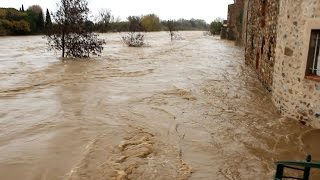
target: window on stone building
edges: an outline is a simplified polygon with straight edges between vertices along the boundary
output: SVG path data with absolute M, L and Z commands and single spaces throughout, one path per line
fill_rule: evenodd
M 313 75 L 320 76 L 320 30 L 312 30 L 310 39 L 308 57 L 307 63 L 306 74 L 307 76 L 311 76 Z

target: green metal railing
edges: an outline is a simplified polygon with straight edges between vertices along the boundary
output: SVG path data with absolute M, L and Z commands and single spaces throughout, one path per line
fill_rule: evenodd
M 304 180 L 309 180 L 310 172 L 311 169 L 313 168 L 320 169 L 320 162 L 312 162 L 311 159 L 312 161 L 311 155 L 308 155 L 306 159 L 306 161 L 280 161 L 276 162 L 277 168 L 275 178 L 275 180 L 291 179 Z M 285 168 L 303 172 L 303 177 L 299 177 L 285 176 L 284 173 Z

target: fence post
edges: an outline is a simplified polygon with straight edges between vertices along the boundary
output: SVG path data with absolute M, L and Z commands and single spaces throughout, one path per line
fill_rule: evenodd
M 284 170 L 284 166 L 282 164 L 278 164 L 277 167 L 275 178 L 275 180 L 282 180 Z
M 304 170 L 303 180 L 309 180 L 310 170 L 312 168 L 308 167 L 305 167 Z M 306 160 L 306 162 L 311 162 L 312 158 L 311 155 L 307 155 Z

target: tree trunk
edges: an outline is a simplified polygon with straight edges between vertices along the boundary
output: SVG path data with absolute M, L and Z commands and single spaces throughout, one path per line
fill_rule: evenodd
M 66 57 L 65 56 L 65 30 L 63 27 L 62 37 L 61 41 L 62 39 L 62 58 Z

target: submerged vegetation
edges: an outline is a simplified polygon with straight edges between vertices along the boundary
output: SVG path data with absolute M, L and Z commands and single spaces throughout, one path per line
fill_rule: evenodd
M 88 21 L 88 17 L 89 11 L 88 4 L 86 0 L 62 0 L 58 5 L 58 9 L 53 18 L 55 23 L 51 29 L 46 31 L 46 36 L 48 40 L 48 43 L 51 49 L 57 50 L 62 52 L 62 57 L 75 57 L 80 58 L 89 57 L 91 54 L 95 55 L 99 55 L 103 49 L 103 45 L 106 42 L 102 39 L 99 39 L 97 34 L 92 32 L 93 31 L 92 24 Z
M 121 37 L 124 43 L 130 47 L 140 47 L 144 45 L 145 36 L 143 32 L 168 31 L 170 36 L 171 40 L 177 40 L 184 39 L 176 32 L 187 30 L 194 30 L 209 31 L 213 34 L 219 33 L 221 29 L 222 23 L 220 19 L 217 19 L 209 25 L 204 20 L 196 19 L 161 20 L 156 14 L 150 14 L 139 16 L 130 16 L 124 21 L 112 15 L 111 11 L 107 9 L 101 9 L 97 15 L 93 18 L 89 18 L 89 10 L 87 0 L 59 0 L 57 12 L 51 13 L 47 8 L 44 16 L 42 8 L 38 5 L 32 5 L 25 11 L 23 4 L 19 10 L 12 8 L 0 8 L 0 35 L 28 35 L 45 34 L 50 48 L 61 52 L 61 57 L 75 57 L 79 58 L 88 57 L 91 55 L 99 55 L 102 51 L 105 40 L 98 38 L 97 32 L 101 33 L 112 32 L 128 32 Z
M 138 16 L 130 16 L 127 18 L 128 22 L 128 33 L 122 36 L 123 43 L 130 47 L 141 47 L 145 44 L 144 41 L 144 35 L 142 32 L 144 29 L 143 22 L 143 18 L 142 18 Z M 150 27 L 152 26 L 151 24 Z M 150 15 L 149 17 L 151 17 Z
M 175 21 L 171 20 L 168 20 L 166 23 L 166 25 L 168 29 L 171 40 L 171 42 L 174 38 L 176 29 L 176 25 Z
M 124 43 L 125 44 L 130 47 L 141 47 L 145 44 L 144 41 L 144 34 L 140 32 L 129 32 L 121 37 Z

